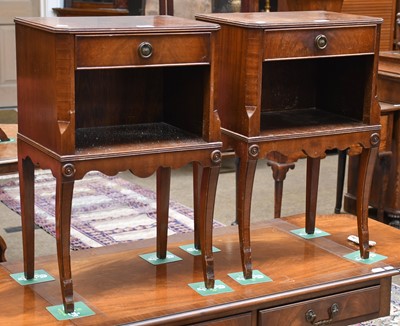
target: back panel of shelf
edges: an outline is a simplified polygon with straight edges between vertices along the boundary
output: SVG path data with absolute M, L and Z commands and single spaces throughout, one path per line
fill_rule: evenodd
M 195 65 L 191 66 L 147 67 L 136 68 L 80 70 L 76 71 L 76 101 L 75 105 L 76 117 L 76 147 L 81 147 L 118 145 L 120 143 L 142 143 L 149 142 L 153 143 L 171 140 L 202 138 L 205 101 L 209 85 L 209 65 Z
M 367 102 L 371 92 L 374 59 L 373 55 L 351 56 L 305 59 L 267 61 L 263 62 L 263 71 L 261 109 L 261 132 L 268 130 L 301 129 L 347 124 L 352 125 L 357 124 L 369 124 L 371 105 Z

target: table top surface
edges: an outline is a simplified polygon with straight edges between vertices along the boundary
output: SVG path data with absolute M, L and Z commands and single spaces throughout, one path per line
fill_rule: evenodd
M 292 11 L 288 12 L 262 12 L 240 13 L 223 13 L 201 14 L 196 15 L 197 19 L 223 24 L 239 25 L 244 27 L 268 29 L 281 28 L 297 28 L 300 26 L 308 27 L 321 26 L 335 26 L 350 25 L 378 24 L 382 23 L 382 19 L 374 17 L 363 16 L 350 14 L 324 11 L 305 11 L 300 13 L 297 11 Z
M 203 30 L 207 31 L 220 29 L 218 25 L 174 16 L 161 15 L 159 16 L 108 16 L 72 17 L 16 17 L 14 22 L 58 33 L 124 33 L 128 32 L 132 33 L 139 32 L 143 33 L 150 32 L 177 32 L 194 30 Z
M 229 305 L 237 305 L 237 309 L 245 309 L 255 304 L 272 305 L 278 301 L 292 302 L 299 298 L 305 299 L 335 293 L 337 286 L 355 288 L 360 284 L 397 274 L 400 266 L 400 252 L 397 245 L 400 240 L 400 231 L 371 219 L 370 226 L 370 237 L 378 244 L 371 251 L 386 256 L 385 260 L 368 265 L 343 258 L 344 254 L 357 251 L 357 246 L 347 240 L 348 235 L 357 233 L 356 218 L 349 214 L 317 216 L 317 228 L 329 232 L 330 236 L 306 240 L 294 234 L 290 231 L 304 227 L 304 215 L 281 219 L 270 220 L 266 223 L 253 225 L 252 234 L 252 245 L 253 267 L 271 278 L 272 282 L 256 285 L 240 286 L 227 274 L 241 271 L 239 248 L 236 226 L 214 229 L 214 246 L 222 251 L 214 254 L 216 279 L 221 280 L 235 292 L 203 297 L 190 288 L 187 284 L 202 281 L 201 259 L 185 252 L 178 246 L 193 243 L 193 234 L 181 234 L 170 236 L 168 250 L 184 260 L 165 265 L 153 266 L 142 259 L 138 255 L 155 251 L 155 239 L 72 252 L 73 275 L 76 301 L 83 301 L 96 312 L 95 316 L 74 320 L 75 324 L 84 325 L 125 323 L 198 310 L 222 309 Z M 27 322 L 31 325 L 43 325 L 55 320 L 46 310 L 45 306 L 61 304 L 58 281 L 44 283 L 26 288 L 21 287 L 9 277 L 8 273 L 22 272 L 22 262 L 11 262 L 0 265 L 0 283 L 3 289 L 0 301 L 3 310 L 9 313 L 0 315 L 0 324 Z M 37 258 L 36 269 L 44 269 L 56 278 L 58 274 L 57 260 L 55 255 Z

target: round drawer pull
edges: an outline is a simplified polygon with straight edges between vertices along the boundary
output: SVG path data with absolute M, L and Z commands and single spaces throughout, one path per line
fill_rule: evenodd
M 306 312 L 305 317 L 306 321 L 312 325 L 315 326 L 320 326 L 327 325 L 333 323 L 333 318 L 339 314 L 339 306 L 337 303 L 333 303 L 329 309 L 328 308 L 329 319 L 324 320 L 316 321 L 317 317 L 317 314 L 311 309 Z
M 322 34 L 319 34 L 315 39 L 315 44 L 318 49 L 322 50 L 326 48 L 328 44 L 328 41 L 326 36 Z
M 153 53 L 153 49 L 151 44 L 148 42 L 143 42 L 139 45 L 138 50 L 139 54 L 142 58 L 146 59 L 151 57 Z

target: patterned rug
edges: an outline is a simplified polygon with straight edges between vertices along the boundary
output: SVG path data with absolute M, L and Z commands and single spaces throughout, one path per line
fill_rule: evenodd
M 154 192 L 131 183 L 117 176 L 109 177 L 97 172 L 90 172 L 83 179 L 75 182 L 72 206 L 71 223 L 71 249 L 76 250 L 98 247 L 119 243 L 152 238 L 156 236 L 156 196 Z M 55 178 L 47 171 L 40 170 L 35 172 L 35 223 L 51 235 L 55 236 Z M 177 202 L 170 201 L 168 235 L 193 231 L 193 210 Z M 18 174 L 1 176 L 0 201 L 20 215 L 19 185 Z M 214 221 L 215 228 L 224 225 Z

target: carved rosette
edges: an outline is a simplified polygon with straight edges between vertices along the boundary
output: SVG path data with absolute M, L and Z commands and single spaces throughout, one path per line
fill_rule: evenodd
M 71 163 L 68 163 L 62 166 L 62 173 L 64 177 L 69 178 L 73 177 L 75 174 L 76 170 L 75 166 Z
M 375 147 L 379 145 L 380 141 L 380 135 L 377 133 L 373 133 L 375 134 L 372 134 L 370 138 L 370 142 L 373 148 L 374 147 Z
M 211 157 L 210 157 L 213 164 L 220 164 L 222 160 L 222 154 L 220 150 L 216 150 L 211 153 Z
M 248 153 L 250 157 L 250 158 L 255 159 L 257 159 L 259 154 L 259 146 L 257 145 L 251 145 L 248 149 Z

